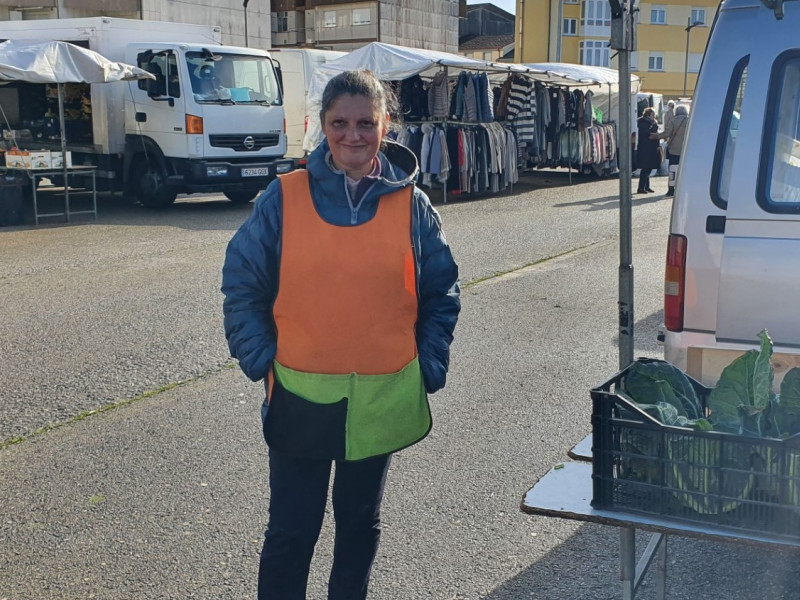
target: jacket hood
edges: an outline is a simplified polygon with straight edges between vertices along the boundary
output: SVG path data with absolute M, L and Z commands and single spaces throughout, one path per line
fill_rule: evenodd
M 675 115 L 681 115 L 688 116 L 689 112 L 688 108 L 684 105 L 678 105 L 675 109 Z
M 406 147 L 389 139 L 384 139 L 377 157 L 381 162 L 381 174 L 377 181 L 382 187 L 393 188 L 405 187 L 415 181 L 419 172 L 419 166 L 415 155 Z M 330 156 L 330 149 L 327 139 L 324 139 L 320 145 L 312 152 L 307 161 L 307 168 L 314 177 L 322 181 L 335 179 L 341 181 L 345 173 L 334 168 Z

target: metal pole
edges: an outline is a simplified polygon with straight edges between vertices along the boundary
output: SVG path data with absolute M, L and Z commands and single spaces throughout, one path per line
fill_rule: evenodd
M 65 127 L 64 90 L 64 83 L 57 83 L 59 110 L 59 118 L 61 138 L 62 164 L 65 200 L 65 220 L 69 222 L 70 211 L 69 194 L 69 185 L 67 171 L 66 136 Z M 36 182 L 34 178 L 33 183 L 35 189 Z
M 618 310 L 619 314 L 619 366 L 621 371 L 633 361 L 634 349 L 634 322 L 632 244 L 632 208 L 631 185 L 632 179 L 631 124 L 631 90 L 630 49 L 634 24 L 634 13 L 629 7 L 633 4 L 626 1 L 622 16 L 624 23 L 624 47 L 619 50 L 619 129 L 620 172 L 619 176 L 620 200 L 620 260 L 618 272 L 619 284 Z
M 245 47 L 249 47 L 248 38 L 247 14 L 247 7 L 250 0 L 243 0 L 244 18 L 244 31 L 245 43 Z
M 691 17 L 687 17 L 686 40 L 685 63 L 684 73 L 683 90 L 683 97 L 686 97 L 687 91 L 688 65 L 689 54 L 690 32 L 692 27 L 691 24 Z

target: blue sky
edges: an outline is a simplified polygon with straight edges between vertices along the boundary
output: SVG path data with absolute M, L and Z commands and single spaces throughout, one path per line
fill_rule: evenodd
M 512 14 L 515 14 L 516 0 L 467 0 L 468 5 L 484 3 L 490 3 Z

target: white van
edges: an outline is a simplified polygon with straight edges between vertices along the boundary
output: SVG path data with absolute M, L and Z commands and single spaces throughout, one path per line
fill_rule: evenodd
M 715 384 L 722 369 L 744 350 L 757 347 L 759 332 L 766 327 L 774 343 L 776 386 L 790 367 L 800 364 L 800 34 L 800 1 L 763 3 L 756 0 L 725 0 L 721 5 L 709 41 L 694 96 L 671 218 L 665 281 L 664 329 L 665 358 L 709 386 Z
M 299 159 L 305 155 L 302 145 L 306 129 L 308 112 L 307 95 L 313 70 L 318 65 L 338 59 L 347 53 L 338 51 L 295 48 L 281 48 L 270 50 L 273 57 L 279 62 L 283 88 L 287 138 L 287 151 L 286 156 Z

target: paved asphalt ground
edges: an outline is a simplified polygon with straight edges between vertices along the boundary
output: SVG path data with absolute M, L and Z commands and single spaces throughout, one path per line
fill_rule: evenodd
M 179 203 L 168 213 L 151 213 L 110 198 L 101 203 L 99 222 L 61 227 L 15 228 L 0 232 L 0 358 L 0 600 L 252 599 L 267 503 L 266 456 L 258 416 L 263 390 L 231 366 L 221 329 L 219 271 L 226 242 L 250 210 L 211 198 Z M 525 491 L 590 431 L 590 388 L 614 374 L 617 365 L 616 326 L 618 245 L 617 181 L 579 181 L 568 187 L 563 175 L 537 175 L 508 196 L 438 205 L 465 284 L 448 386 L 431 398 L 435 428 L 425 441 L 394 456 L 383 512 L 384 532 L 369 597 L 378 600 L 602 600 L 620 597 L 617 566 L 618 532 L 614 528 L 522 514 L 518 508 Z M 669 599 L 795 599 L 800 597 L 796 554 L 772 549 L 675 538 L 669 542 Z M 637 355 L 656 356 L 669 202 L 654 196 L 636 198 L 634 213 Z M 308 598 L 323 600 L 333 530 L 327 518 L 314 561 Z M 647 577 L 641 597 L 654 598 L 653 578 Z

